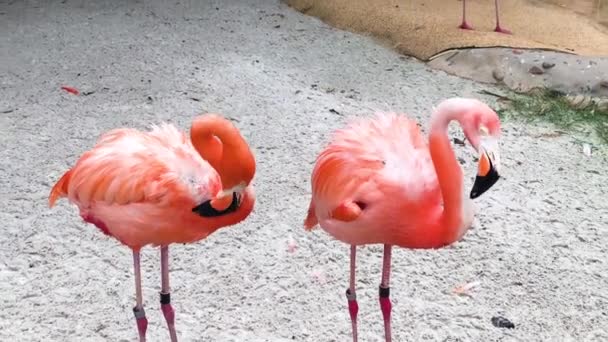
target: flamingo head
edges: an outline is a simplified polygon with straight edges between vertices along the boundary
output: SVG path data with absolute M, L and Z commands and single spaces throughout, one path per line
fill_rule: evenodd
M 479 154 L 478 169 L 477 173 L 470 195 L 471 199 L 479 197 L 493 186 L 499 180 L 500 162 L 499 148 L 498 141 L 501 133 L 500 124 L 500 120 L 496 112 L 486 105 L 481 103 L 465 115 L 465 121 L 463 127 L 466 138 L 476 150 Z

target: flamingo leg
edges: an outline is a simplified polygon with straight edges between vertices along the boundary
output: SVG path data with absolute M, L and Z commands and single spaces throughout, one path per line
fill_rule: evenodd
M 355 284 L 356 257 L 356 245 L 351 245 L 350 258 L 350 286 L 346 291 L 346 295 L 348 302 L 348 307 L 352 325 L 352 332 L 353 342 L 358 342 L 357 331 L 357 324 L 358 304 L 356 299 Z
M 141 284 L 140 254 L 138 249 L 137 251 L 133 251 L 134 270 L 135 276 L 136 298 L 136 305 L 133 310 L 137 325 L 139 336 L 139 342 L 146 342 L 146 333 L 148 322 L 144 311 Z
M 170 302 L 169 270 L 168 263 L 168 246 L 161 246 L 160 250 L 161 252 L 161 290 L 160 295 L 161 309 L 167 323 L 170 335 L 171 342 L 177 342 L 177 336 L 175 328 L 174 320 L 175 314 Z
M 385 333 L 385 338 L 386 342 L 391 342 L 392 338 L 391 333 L 391 313 L 392 305 L 389 297 L 390 291 L 389 283 L 390 279 L 391 254 L 392 250 L 392 245 L 386 244 L 384 246 L 384 252 L 382 274 L 382 278 L 381 283 L 379 289 L 379 299 L 384 321 Z
M 466 0 L 462 0 L 463 2 L 462 21 L 461 25 L 458 27 L 462 29 L 473 30 L 473 27 L 468 24 L 466 20 Z
M 507 29 L 505 29 L 500 26 L 499 15 L 499 0 L 495 0 L 495 4 L 496 20 L 496 27 L 494 31 L 497 32 L 507 34 L 511 34 L 511 31 Z

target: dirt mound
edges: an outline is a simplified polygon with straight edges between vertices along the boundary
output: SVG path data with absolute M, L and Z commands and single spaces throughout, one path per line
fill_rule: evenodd
M 354 32 L 369 34 L 390 44 L 401 52 L 426 61 L 436 54 L 450 49 L 478 47 L 501 47 L 546 49 L 590 56 L 608 56 L 608 29 L 596 21 L 567 8 L 532 0 L 510 0 L 501 2 L 501 25 L 512 31 L 514 35 L 507 35 L 493 32 L 495 23 L 494 0 L 467 0 L 467 20 L 477 30 L 471 31 L 458 29 L 462 13 L 462 1 L 431 0 L 284 0 L 287 4 L 304 13 L 316 17 L 336 27 Z

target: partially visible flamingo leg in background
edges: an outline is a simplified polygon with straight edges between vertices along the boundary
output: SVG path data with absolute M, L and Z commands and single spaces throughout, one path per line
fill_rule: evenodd
M 167 323 L 170 335 L 171 342 L 177 342 L 177 337 L 174 322 L 174 311 L 170 303 L 169 269 L 168 264 L 168 246 L 161 246 L 161 290 L 160 295 L 161 309 Z
M 495 4 L 496 20 L 496 27 L 494 31 L 497 32 L 507 34 L 511 34 L 511 31 L 507 29 L 501 28 L 499 20 L 499 0 L 495 0 Z
M 473 27 L 469 25 L 466 21 L 466 0 L 462 0 L 463 2 L 463 6 L 462 21 L 461 25 L 458 27 L 462 29 L 473 30 Z
M 352 325 L 352 330 L 353 342 L 358 342 L 357 331 L 357 324 L 358 304 L 356 299 L 355 284 L 356 257 L 356 245 L 351 245 L 350 258 L 350 285 L 346 292 L 346 296 L 348 301 L 348 307 Z
M 386 342 L 391 342 L 392 338 L 391 333 L 391 313 L 392 305 L 389 297 L 390 293 L 390 288 L 389 284 L 390 278 L 391 254 L 392 250 L 392 245 L 386 244 L 384 246 L 384 252 L 382 274 L 382 278 L 381 283 L 379 289 L 379 299 L 384 321 L 385 331 L 385 336 Z
M 142 294 L 141 283 L 140 256 L 139 250 L 135 251 L 134 249 L 133 255 L 136 291 L 136 305 L 133 309 L 134 315 L 136 319 L 137 326 L 139 334 L 139 342 L 146 342 L 146 333 L 148 322 L 144 311 Z

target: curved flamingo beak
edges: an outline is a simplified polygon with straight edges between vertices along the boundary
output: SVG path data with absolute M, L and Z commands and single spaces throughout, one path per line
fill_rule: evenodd
M 240 192 L 234 192 L 230 195 L 224 196 L 209 200 L 204 202 L 197 206 L 192 209 L 193 212 L 203 217 L 215 217 L 225 215 L 236 211 L 239 207 L 241 202 L 242 196 Z
M 474 199 L 480 196 L 492 187 L 497 182 L 500 177 L 499 173 L 500 163 L 497 140 L 492 137 L 482 137 L 479 150 L 480 154 L 478 166 L 478 172 L 471 191 L 470 194 L 470 198 Z

